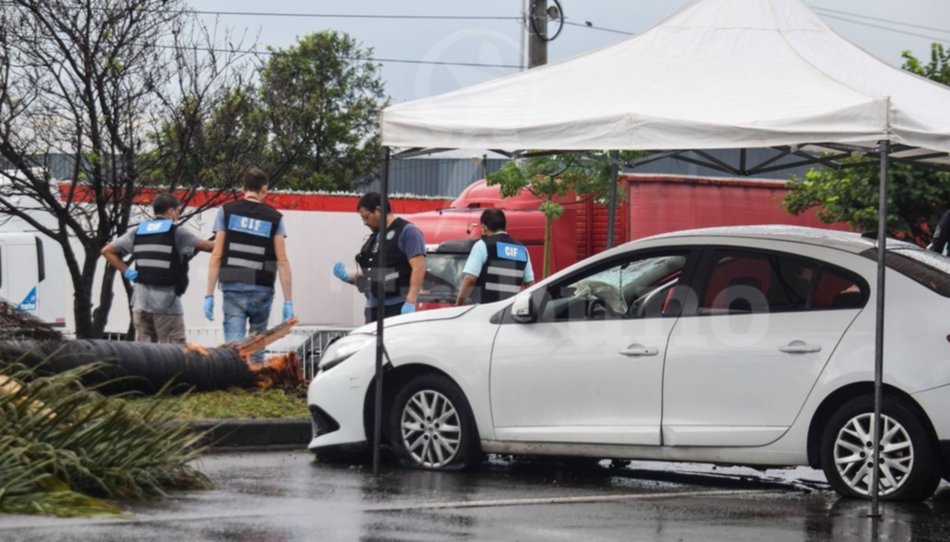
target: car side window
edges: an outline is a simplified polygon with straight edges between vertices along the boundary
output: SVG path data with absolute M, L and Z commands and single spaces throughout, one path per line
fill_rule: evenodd
M 543 322 L 656 317 L 663 316 L 687 260 L 687 253 L 641 255 L 607 265 L 591 268 L 591 272 L 573 276 L 548 288 L 539 320 Z
M 868 292 L 860 285 L 864 282 L 847 272 L 833 268 L 823 268 L 820 272 L 810 308 L 817 310 L 828 309 L 843 309 L 860 308 L 864 306 L 868 298 Z
M 727 249 L 715 250 L 711 268 L 699 308 L 699 315 L 735 314 L 798 311 L 807 309 L 812 284 L 819 264 L 807 260 L 777 254 Z

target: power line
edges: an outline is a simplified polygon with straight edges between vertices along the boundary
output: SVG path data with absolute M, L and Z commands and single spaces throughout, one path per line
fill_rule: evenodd
M 950 42 L 950 38 L 944 37 L 938 37 L 930 35 L 922 34 L 871 23 L 861 21 L 845 17 L 829 14 L 824 14 L 823 17 L 844 21 L 859 25 L 875 28 L 892 32 L 926 39 L 937 42 Z
M 468 16 L 446 15 L 395 15 L 373 14 L 343 14 L 321 13 L 285 12 L 229 11 L 203 10 L 187 10 L 193 13 L 203 15 L 245 16 L 264 17 L 324 18 L 365 19 L 390 19 L 413 20 L 520 20 L 519 16 Z M 160 10 L 164 12 L 177 12 L 172 10 Z
M 364 62 L 397 63 L 431 65 L 474 67 L 504 68 L 509 69 L 520 69 L 519 65 L 481 63 L 448 61 L 399 59 L 371 57 L 351 57 L 347 59 Z M 247 54 L 259 56 L 270 56 L 282 53 L 279 51 L 272 51 L 250 50 L 216 48 L 204 47 L 180 47 L 172 45 L 166 45 L 158 44 L 157 47 L 167 49 L 183 49 L 232 54 Z
M 185 12 L 203 15 L 270 17 L 319 18 L 373 19 L 435 20 L 520 20 L 520 16 L 477 16 L 455 15 L 411 15 L 389 14 L 358 14 L 287 12 L 248 11 L 198 10 L 191 9 L 179 10 L 156 9 L 148 11 L 154 13 L 180 13 Z M 9 5 L 18 7 L 13 1 L 0 1 L 0 5 Z M 92 9 L 106 10 L 108 8 L 97 8 Z
M 827 12 L 852 17 L 865 19 L 892 24 L 927 30 L 935 31 L 943 33 L 950 33 L 950 30 L 922 25 L 875 17 L 854 13 L 815 6 L 813 7 L 816 11 Z
M 583 23 L 579 23 L 567 21 L 563 23 L 567 25 L 596 30 L 626 35 L 633 35 L 635 33 L 618 30 L 596 26 L 587 21 Z

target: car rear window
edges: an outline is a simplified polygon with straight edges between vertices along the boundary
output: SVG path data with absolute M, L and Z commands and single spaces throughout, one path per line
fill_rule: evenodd
M 884 263 L 889 267 L 944 297 L 950 297 L 950 259 L 936 253 L 908 244 L 902 243 L 897 247 L 889 247 Z M 876 261 L 878 256 L 876 248 L 870 248 L 859 253 L 863 256 Z M 888 245 L 892 244 L 889 240 Z

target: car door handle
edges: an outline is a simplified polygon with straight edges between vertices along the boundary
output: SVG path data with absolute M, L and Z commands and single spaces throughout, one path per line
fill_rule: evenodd
M 819 345 L 808 344 L 800 340 L 794 340 L 787 344 L 789 345 L 780 346 L 778 347 L 780 351 L 793 354 L 815 353 L 821 351 L 821 346 Z
M 660 351 L 656 348 L 652 348 L 646 347 L 641 344 L 632 344 L 618 352 L 623 355 L 636 357 L 641 356 L 656 356 Z

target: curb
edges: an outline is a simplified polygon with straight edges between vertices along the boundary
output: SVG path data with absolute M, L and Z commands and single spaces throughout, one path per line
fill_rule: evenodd
M 312 437 L 311 420 L 304 418 L 296 419 L 258 419 L 212 420 L 197 421 L 192 424 L 194 430 L 208 432 L 204 444 L 209 446 L 211 452 L 287 449 L 305 449 Z

